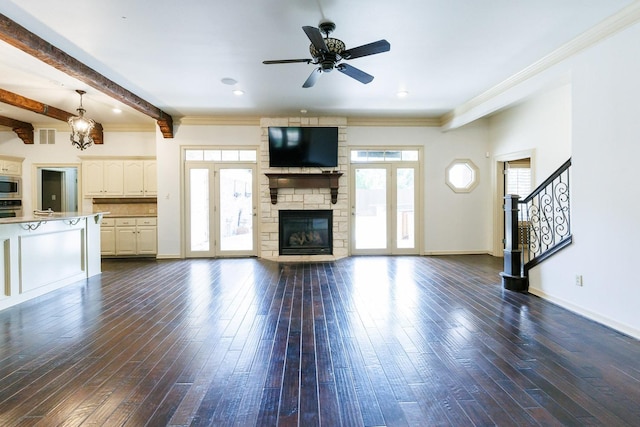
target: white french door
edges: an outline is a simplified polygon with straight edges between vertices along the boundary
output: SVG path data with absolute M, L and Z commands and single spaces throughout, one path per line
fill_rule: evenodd
M 186 206 L 186 257 L 197 257 L 252 256 L 257 255 L 257 235 L 255 222 L 257 209 L 255 189 L 256 185 L 256 164 L 230 163 L 188 162 L 185 166 Z
M 417 213 L 418 199 L 418 184 L 419 170 L 416 162 L 352 164 L 351 170 L 352 196 L 352 251 L 353 255 L 366 254 L 419 254 Z

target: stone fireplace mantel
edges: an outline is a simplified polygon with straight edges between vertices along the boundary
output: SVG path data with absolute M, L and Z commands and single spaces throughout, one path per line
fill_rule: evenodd
M 268 173 L 264 174 L 269 178 L 269 184 L 271 204 L 277 204 L 278 188 L 329 188 L 331 193 L 331 203 L 336 205 L 339 186 L 339 179 L 343 174 L 340 172 L 330 172 L 328 173 Z

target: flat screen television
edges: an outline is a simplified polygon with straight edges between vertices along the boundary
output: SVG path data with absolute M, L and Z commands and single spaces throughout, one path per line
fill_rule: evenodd
M 338 127 L 268 127 L 269 151 L 269 167 L 338 167 Z

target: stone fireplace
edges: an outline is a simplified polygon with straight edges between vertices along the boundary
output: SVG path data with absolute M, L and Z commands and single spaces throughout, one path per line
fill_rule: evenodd
M 279 210 L 279 255 L 331 255 L 333 251 L 332 210 Z
M 262 258 L 287 262 L 310 261 L 330 261 L 348 256 L 348 227 L 349 221 L 348 172 L 346 118 L 327 117 L 319 118 L 261 118 L 260 199 L 260 221 L 259 254 Z M 268 154 L 268 126 L 338 126 L 338 168 L 328 168 L 306 167 L 302 168 L 270 168 Z M 312 212 L 329 211 L 330 219 L 331 240 L 321 249 L 308 247 L 304 248 L 287 248 L 281 253 L 281 229 L 280 220 L 281 213 L 288 211 L 308 211 Z M 266 174 L 295 174 L 299 179 L 302 174 L 316 175 L 322 174 L 321 178 L 338 179 L 337 189 L 334 184 L 317 186 L 304 184 L 288 186 L 281 186 L 274 192 L 270 185 L 270 177 Z M 306 237 L 298 236 L 293 240 L 314 239 L 314 233 Z M 289 240 L 291 236 L 283 238 Z M 316 230 L 320 236 L 320 230 Z

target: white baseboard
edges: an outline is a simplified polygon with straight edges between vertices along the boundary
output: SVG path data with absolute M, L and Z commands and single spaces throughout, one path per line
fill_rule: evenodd
M 610 319 L 575 305 L 567 301 L 547 294 L 541 290 L 529 287 L 528 292 L 539 297 L 577 314 L 601 324 L 629 336 L 640 340 L 640 330 L 621 323 L 616 322 Z
M 482 250 L 478 251 L 424 251 L 422 255 L 426 256 L 449 255 L 487 255 L 485 254 L 491 255 L 490 251 L 486 250 Z
M 175 255 L 168 254 L 164 254 L 160 255 L 160 254 L 156 256 L 156 259 L 160 260 L 165 259 L 184 259 L 179 254 Z

